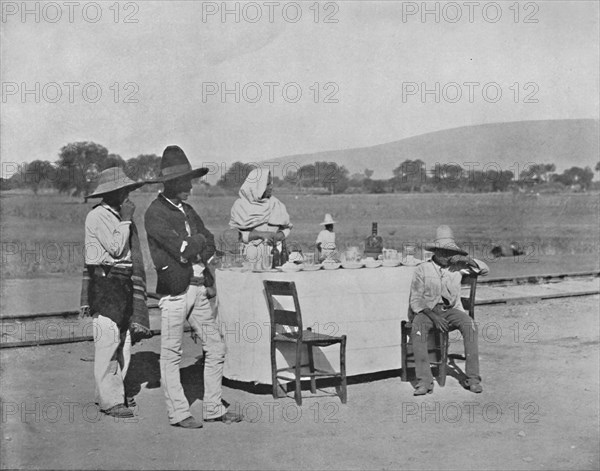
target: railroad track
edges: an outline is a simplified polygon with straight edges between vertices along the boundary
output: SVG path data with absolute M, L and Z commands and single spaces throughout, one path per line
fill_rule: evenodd
M 478 281 L 476 305 L 509 304 L 518 304 L 538 302 L 542 300 L 600 294 L 600 271 L 565 273 L 492 278 L 482 278 Z M 57 312 L 7 316 L 0 317 L 0 349 L 9 348 L 93 341 L 93 328 L 91 319 L 78 319 L 78 310 Z M 149 292 L 148 306 L 151 312 L 151 317 L 159 320 L 158 295 Z M 160 328 L 151 328 L 153 334 L 160 335 Z

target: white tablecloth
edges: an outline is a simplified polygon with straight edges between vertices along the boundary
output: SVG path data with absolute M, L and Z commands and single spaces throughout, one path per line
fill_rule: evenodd
M 312 326 L 313 331 L 333 335 L 347 335 L 347 347 L 346 366 L 348 376 L 397 369 L 401 368 L 400 331 L 400 322 L 407 317 L 409 293 L 414 267 L 379 268 L 373 269 L 343 269 L 327 271 L 284 273 L 279 272 L 259 273 L 216 270 L 218 301 L 219 324 L 227 345 L 224 377 L 234 380 L 271 384 L 270 359 L 270 326 L 268 308 L 262 281 L 266 279 L 275 280 L 295 281 L 298 293 L 305 329 Z M 314 350 L 316 367 L 339 371 L 339 345 Z M 278 368 L 293 363 L 293 351 L 278 351 Z

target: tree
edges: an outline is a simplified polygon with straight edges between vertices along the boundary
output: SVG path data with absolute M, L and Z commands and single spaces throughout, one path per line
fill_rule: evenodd
M 154 154 L 141 154 L 136 157 L 128 159 L 125 166 L 125 172 L 128 177 L 135 181 L 143 181 L 153 180 L 157 178 L 160 172 L 160 165 L 161 157 Z
M 30 188 L 37 196 L 39 189 L 52 187 L 57 173 L 56 168 L 48 161 L 36 160 L 32 162 L 24 165 L 24 171 L 22 171 L 21 180 L 21 186 Z
M 569 186 L 579 185 L 582 189 L 587 190 L 590 186 L 594 176 L 594 174 L 590 167 L 586 167 L 583 169 L 579 167 L 572 167 L 564 171 L 560 176 L 555 176 L 554 180 L 564 184 L 564 185 Z
M 103 146 L 93 142 L 77 142 L 67 144 L 61 148 L 57 163 L 58 177 L 56 181 L 56 187 L 62 193 L 66 193 L 76 196 L 89 193 L 94 185 L 94 182 L 101 171 L 112 166 L 117 165 L 123 166 L 125 161 L 119 156 L 112 153 L 109 157 L 108 150 Z
M 463 169 L 459 164 L 453 163 L 448 164 L 436 164 L 431 173 L 431 179 L 438 190 L 444 191 L 460 189 L 463 183 Z
M 315 166 L 316 177 L 321 186 L 328 189 L 331 194 L 343 193 L 348 188 L 349 182 L 349 177 L 348 179 L 349 172 L 343 165 L 341 166 L 334 162 L 320 161 L 322 162 L 315 162 L 314 168 Z
M 229 190 L 238 190 L 245 180 L 250 172 L 256 168 L 254 165 L 246 164 L 238 161 L 234 163 L 218 181 L 217 185 Z M 261 171 L 268 171 L 266 168 Z
M 399 189 L 402 191 L 408 191 L 412 192 L 416 189 L 421 189 L 422 185 L 427 182 L 427 178 L 425 166 L 425 163 L 419 159 L 415 160 L 407 159 L 392 171 L 394 175 L 393 182 L 394 190 Z
M 528 166 L 520 173 L 519 178 L 526 182 L 547 182 L 551 180 L 553 173 L 556 169 L 556 166 L 553 164 L 535 164 Z

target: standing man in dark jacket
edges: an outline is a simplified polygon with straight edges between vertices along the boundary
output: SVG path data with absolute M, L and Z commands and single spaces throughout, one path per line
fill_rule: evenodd
M 159 181 L 164 184 L 164 190 L 151 204 L 145 214 L 145 224 L 151 256 L 158 274 L 157 294 L 162 295 L 159 305 L 161 309 L 161 353 L 160 357 L 161 377 L 166 399 L 170 425 L 188 428 L 202 428 L 202 422 L 195 419 L 190 413 L 190 407 L 181 385 L 179 369 L 181 360 L 184 325 L 186 318 L 201 341 L 205 355 L 203 413 L 204 421 L 241 422 L 242 416 L 227 411 L 222 402 L 222 381 L 225 352 L 225 345 L 217 325 L 212 307 L 207 295 L 212 288 L 212 278 L 207 267 L 208 262 L 215 252 L 214 238 L 192 206 L 185 203 L 192 189 L 192 179 L 201 177 L 209 171 L 206 167 L 193 170 L 183 150 L 177 146 L 168 146 L 163 153 Z

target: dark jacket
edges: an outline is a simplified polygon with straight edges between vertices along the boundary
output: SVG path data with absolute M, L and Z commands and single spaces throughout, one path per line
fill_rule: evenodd
M 157 198 L 152 202 L 145 214 L 145 224 L 151 256 L 158 274 L 157 293 L 163 295 L 177 295 L 183 293 L 189 285 L 193 274 L 192 262 L 199 259 L 205 264 L 215 252 L 214 236 L 205 226 L 199 215 L 189 204 L 183 203 L 184 214 L 167 200 L 161 193 Z M 207 267 L 204 271 L 206 286 L 211 286 L 214 282 L 211 273 Z M 185 225 L 187 219 L 192 235 L 188 236 Z M 184 241 L 188 244 L 182 253 L 181 248 Z

